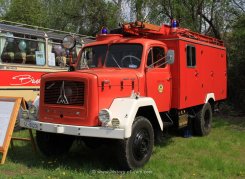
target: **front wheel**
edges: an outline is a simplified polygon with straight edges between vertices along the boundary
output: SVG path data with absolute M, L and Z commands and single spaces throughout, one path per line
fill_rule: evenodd
M 206 103 L 198 110 L 197 115 L 195 119 L 194 124 L 195 130 L 194 128 L 195 134 L 196 134 L 200 136 L 204 136 L 209 134 L 211 130 L 212 118 L 212 109 L 210 103 Z
M 41 152 L 45 155 L 49 157 L 53 156 L 57 156 L 65 154 L 68 152 L 72 144 L 73 144 L 74 138 L 73 136 L 59 134 L 43 132 L 41 131 L 36 131 L 36 139 L 37 145 Z
M 153 128 L 149 120 L 144 117 L 140 116 L 135 119 L 135 121 L 132 127 L 132 133 L 130 138 L 124 140 L 120 140 L 119 142 L 118 149 L 118 156 L 119 162 L 121 165 L 122 169 L 126 170 L 130 170 L 141 167 L 150 159 L 152 153 L 154 142 L 154 135 Z

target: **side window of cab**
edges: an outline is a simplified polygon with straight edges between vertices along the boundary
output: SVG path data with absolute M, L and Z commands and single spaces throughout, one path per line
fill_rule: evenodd
M 165 51 L 163 47 L 153 47 L 149 50 L 147 60 L 147 66 L 150 68 L 164 68 L 166 65 Z

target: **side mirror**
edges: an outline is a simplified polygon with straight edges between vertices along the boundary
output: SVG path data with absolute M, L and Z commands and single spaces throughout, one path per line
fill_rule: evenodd
M 175 51 L 173 50 L 168 50 L 167 54 L 166 59 L 167 64 L 173 64 L 174 62 L 175 55 Z

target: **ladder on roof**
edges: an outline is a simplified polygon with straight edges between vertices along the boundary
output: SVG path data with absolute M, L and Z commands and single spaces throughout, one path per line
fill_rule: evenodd
M 220 46 L 224 46 L 224 42 L 223 41 L 213 37 L 208 36 L 201 34 L 191 31 L 189 29 L 185 29 L 176 33 L 180 35 L 180 36 L 196 40 L 212 44 Z
M 155 25 L 143 22 L 137 21 L 136 22 L 123 24 L 123 31 L 130 34 L 137 36 L 144 34 L 145 35 L 149 34 L 164 35 L 170 35 L 171 30 L 171 26 L 166 25 L 160 26 Z M 200 41 L 216 45 L 220 46 L 224 46 L 224 42 L 221 40 L 208 36 L 194 32 L 188 29 L 182 28 L 177 28 L 175 34 L 180 36 L 183 37 Z M 167 31 L 163 31 L 164 27 L 168 29 L 168 33 L 165 32 Z

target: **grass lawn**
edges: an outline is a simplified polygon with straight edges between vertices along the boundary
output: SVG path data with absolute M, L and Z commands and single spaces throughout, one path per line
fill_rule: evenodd
M 66 156 L 55 159 L 49 159 L 38 153 L 34 153 L 30 144 L 25 142 L 19 141 L 14 142 L 15 147 L 10 149 L 5 164 L 0 167 L 0 178 L 107 178 L 105 179 L 114 178 L 188 178 L 245 178 L 245 117 L 219 117 L 214 117 L 213 127 L 211 134 L 205 137 L 196 137 L 186 138 L 176 135 L 171 135 L 164 143 L 159 146 L 155 146 L 153 154 L 149 162 L 143 168 L 133 171 L 127 173 L 116 170 L 115 158 L 113 154 L 113 148 L 103 148 L 91 150 L 85 147 L 81 144 L 75 144 L 72 148 L 70 153 Z M 21 131 L 14 134 L 16 136 L 27 136 L 27 131 Z

